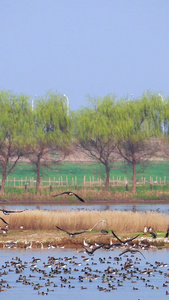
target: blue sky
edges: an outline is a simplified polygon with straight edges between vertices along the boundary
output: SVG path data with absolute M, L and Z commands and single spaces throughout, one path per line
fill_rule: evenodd
M 32 97 L 43 96 L 50 90 L 64 94 L 69 98 L 71 110 L 76 110 L 87 105 L 88 97 L 103 97 L 108 94 L 115 94 L 117 98 L 128 97 L 138 97 L 148 89 L 153 92 L 158 92 L 165 96 L 169 96 L 169 16 L 169 1 L 162 0 L 35 0 L 0 0 L 0 89 L 11 90 L 16 93 L 23 93 Z

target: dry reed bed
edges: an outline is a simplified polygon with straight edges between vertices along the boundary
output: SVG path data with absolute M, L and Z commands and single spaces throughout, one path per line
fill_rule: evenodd
M 21 213 L 11 214 L 5 217 L 4 214 L 0 213 L 0 217 L 4 218 L 9 224 L 9 230 L 19 230 L 20 226 L 23 226 L 24 230 L 56 230 L 56 226 L 58 226 L 69 231 L 75 231 L 89 229 L 93 227 L 98 221 L 103 220 L 107 221 L 104 224 L 103 229 L 112 229 L 119 232 L 125 232 L 130 233 L 143 231 L 144 226 L 151 226 L 157 231 L 166 231 L 169 225 L 169 216 L 165 214 L 161 214 L 156 212 L 132 212 L 110 211 L 86 211 L 82 210 L 76 211 L 64 210 L 54 211 L 32 210 L 27 210 Z M 4 227 L 4 223 L 0 220 L 0 226 Z M 99 223 L 96 227 L 99 231 Z

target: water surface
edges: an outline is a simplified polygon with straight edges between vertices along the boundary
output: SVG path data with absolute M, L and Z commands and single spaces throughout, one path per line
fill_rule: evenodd
M 128 211 L 132 211 L 134 210 L 142 212 L 151 211 L 159 212 L 162 213 L 169 214 L 169 204 L 136 204 L 133 208 L 133 205 L 129 204 L 116 204 L 114 205 L 37 205 L 39 206 L 33 205 L 1 205 L 0 207 L 3 208 L 15 210 L 20 209 L 18 210 L 27 209 L 33 209 L 52 210 L 97 210 L 102 211 L 109 210 Z
M 8 281 L 4 283 L 1 283 L 6 291 L 0 293 L 1 300 L 13 299 L 13 300 L 21 298 L 25 300 L 35 299 L 39 299 L 43 295 L 38 295 L 38 290 L 34 290 L 34 286 L 38 283 L 42 286 L 39 290 L 40 293 L 46 293 L 49 288 L 48 295 L 43 296 L 52 299 L 61 299 L 65 300 L 69 299 L 82 300 L 97 298 L 98 300 L 105 299 L 129 299 L 133 300 L 138 299 L 164 299 L 166 296 L 166 291 L 169 291 L 169 258 L 169 249 L 159 250 L 141 250 L 145 257 L 145 260 L 139 252 L 133 255 L 129 253 L 126 257 L 124 254 L 118 262 L 117 259 L 122 250 L 118 249 L 112 251 L 100 250 L 96 251 L 93 256 L 89 256 L 85 253 L 79 253 L 75 250 L 65 249 L 45 249 L 39 250 L 29 249 L 25 250 L 13 249 L 1 249 L 0 254 L 1 258 L 0 263 L 0 281 Z M 16 262 L 20 259 L 27 267 L 20 273 L 16 273 L 16 268 L 10 262 Z M 57 258 L 55 265 L 48 266 L 44 266 L 43 262 L 48 263 L 48 257 Z M 31 267 L 32 257 L 41 259 L 35 265 Z M 60 273 L 53 276 L 49 276 L 51 271 L 57 268 Z M 25 283 L 23 279 L 18 283 L 19 276 L 26 276 Z M 7 290 L 6 286 L 8 283 L 12 288 Z M 145 268 L 149 269 L 149 273 L 145 274 Z M 128 268 L 124 269 L 125 264 L 129 264 Z M 61 275 L 64 280 L 69 282 L 62 282 Z M 79 276 L 82 276 L 82 282 L 79 280 Z M 95 281 L 91 276 L 96 276 Z M 111 272 L 107 274 L 110 267 Z M 6 276 L 4 271 L 8 273 Z M 113 285 L 115 289 L 111 289 Z

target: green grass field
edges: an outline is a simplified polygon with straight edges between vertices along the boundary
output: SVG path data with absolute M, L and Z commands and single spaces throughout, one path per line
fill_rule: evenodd
M 42 168 L 41 173 L 41 180 L 47 182 L 42 182 L 42 187 L 40 191 L 40 196 L 45 199 L 50 199 L 53 191 L 58 191 L 63 192 L 65 189 L 70 190 L 76 190 L 80 191 L 82 198 L 89 199 L 111 199 L 113 194 L 113 198 L 119 199 L 127 201 L 128 198 L 137 199 L 153 200 L 168 199 L 169 197 L 169 162 L 152 162 L 148 164 L 147 168 L 142 169 L 138 165 L 137 172 L 137 181 L 140 181 L 146 177 L 146 184 L 137 184 L 136 189 L 136 195 L 131 194 L 132 188 L 132 168 L 122 163 L 115 164 L 110 173 L 110 179 L 117 181 L 126 179 L 128 182 L 129 193 L 126 193 L 126 185 L 125 181 L 118 184 L 110 184 L 109 190 L 110 194 L 105 194 L 104 188 L 105 172 L 104 167 L 98 164 L 90 163 L 65 163 L 53 166 L 52 168 Z M 13 197 L 12 199 L 19 196 L 21 200 L 28 198 L 24 188 L 26 183 L 29 191 L 29 198 L 35 196 L 36 178 L 36 174 L 33 170 L 32 166 L 29 164 L 20 163 L 15 168 L 6 181 L 5 193 L 8 198 Z M 102 178 L 102 185 L 94 184 L 90 186 L 90 180 L 98 180 L 98 178 Z M 87 183 L 84 189 L 84 175 Z M 150 178 L 154 181 L 151 185 Z M 50 191 L 49 185 L 53 186 Z M 62 183 L 58 181 L 62 179 Z M 19 202 L 18 198 L 15 199 Z M 50 184 L 48 183 L 50 178 Z M 39 201 L 41 201 L 40 197 Z
M 91 177 L 96 180 L 100 177 L 103 181 L 105 178 L 105 171 L 104 167 L 98 164 L 86 163 L 63 163 L 65 164 L 56 165 L 52 167 L 52 169 L 42 167 L 41 172 L 41 177 L 43 180 L 47 180 L 55 178 L 57 182 L 61 176 L 63 181 L 65 181 L 67 176 L 68 182 L 72 182 L 72 178 L 77 178 L 77 184 L 82 186 L 83 182 L 84 176 L 86 176 L 86 181 L 89 181 Z M 163 182 L 165 176 L 167 181 L 169 181 L 169 161 L 165 162 L 150 162 L 148 166 L 143 169 L 138 166 L 137 169 L 137 180 L 141 180 L 142 177 L 146 177 L 146 180 L 150 180 L 150 176 L 155 180 L 160 180 L 160 177 Z M 8 179 L 10 180 L 14 179 L 18 180 L 27 178 L 28 180 L 32 178 L 36 179 L 36 174 L 33 170 L 32 166 L 28 164 L 23 164 L 19 163 L 13 171 L 13 172 L 9 174 Z M 111 169 L 110 176 L 111 179 L 121 178 L 122 181 L 125 178 L 130 181 L 132 178 L 132 168 L 122 163 L 118 163 Z

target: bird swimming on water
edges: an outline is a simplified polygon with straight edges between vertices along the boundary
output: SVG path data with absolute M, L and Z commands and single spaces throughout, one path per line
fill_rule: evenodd
M 75 193 L 70 191 L 68 191 L 58 194 L 52 196 L 54 197 L 58 197 L 56 196 L 63 195 L 74 196 L 79 200 L 82 202 L 85 202 L 82 198 Z

